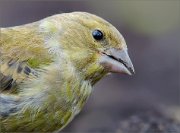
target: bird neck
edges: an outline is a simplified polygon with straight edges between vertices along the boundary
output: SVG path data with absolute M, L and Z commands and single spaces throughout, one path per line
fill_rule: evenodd
M 71 63 L 71 65 L 75 70 L 76 72 L 82 80 L 85 80 L 90 82 L 92 86 L 96 83 L 107 73 L 104 69 L 105 68 L 101 67 L 97 61 L 99 57 L 98 58 L 96 54 L 90 52 L 90 51 L 82 49 L 82 50 L 66 51 L 64 52 L 68 54 L 68 57 Z
M 106 71 L 105 71 L 97 65 L 95 64 L 89 64 L 86 66 L 87 67 L 81 70 L 80 71 L 79 69 L 80 73 L 84 79 L 84 80 L 88 80 L 91 84 L 92 86 L 96 84 L 100 79 L 106 75 Z

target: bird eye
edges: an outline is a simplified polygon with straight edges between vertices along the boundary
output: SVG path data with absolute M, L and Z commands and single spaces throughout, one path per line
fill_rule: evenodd
M 92 33 L 92 37 L 93 35 L 94 39 L 100 41 L 98 40 L 102 40 L 104 35 L 103 34 L 100 30 L 94 30 Z

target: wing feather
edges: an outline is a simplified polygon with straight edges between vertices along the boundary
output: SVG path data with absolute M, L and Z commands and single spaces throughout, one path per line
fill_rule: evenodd
M 0 92 L 7 92 L 11 93 L 13 92 L 17 92 L 18 85 L 22 83 L 22 82 L 31 78 L 31 79 L 37 77 L 37 75 L 38 75 L 36 71 L 28 66 L 26 62 L 22 62 L 13 60 L 11 59 L 12 60 L 8 60 L 1 62 L 0 66 Z
M 33 23 L 25 25 L 7 28 L 1 28 L 0 45 L 0 92 L 9 92 L 9 93 L 13 92 L 17 90 L 19 85 L 20 84 L 24 81 L 29 80 L 27 79 L 37 77 L 37 74 L 36 69 L 40 67 L 41 66 L 48 64 L 52 62 L 52 57 L 48 54 L 48 50 L 44 47 L 44 40 L 43 35 L 39 33 L 38 28 L 38 22 L 34 23 Z

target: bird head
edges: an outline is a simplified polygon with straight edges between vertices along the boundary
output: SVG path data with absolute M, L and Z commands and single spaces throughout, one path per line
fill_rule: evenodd
M 52 22 L 58 27 L 59 27 L 58 40 L 61 47 L 68 57 L 69 61 L 74 65 L 76 69 L 85 79 L 92 80 L 92 82 L 96 82 L 104 75 L 111 72 L 114 73 L 124 73 L 130 75 L 134 73 L 134 68 L 132 63 L 128 55 L 126 43 L 123 37 L 117 29 L 112 25 L 108 22 L 101 18 L 95 15 L 89 13 L 83 12 L 75 12 L 71 13 L 66 13 L 59 15 L 54 15 L 54 20 L 56 20 L 56 23 Z

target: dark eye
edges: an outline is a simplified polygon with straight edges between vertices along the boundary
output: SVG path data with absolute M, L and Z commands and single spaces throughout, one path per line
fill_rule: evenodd
M 93 35 L 94 39 L 98 40 L 98 41 L 103 39 L 104 35 L 103 34 L 100 30 L 94 30 L 92 33 L 92 37 Z

